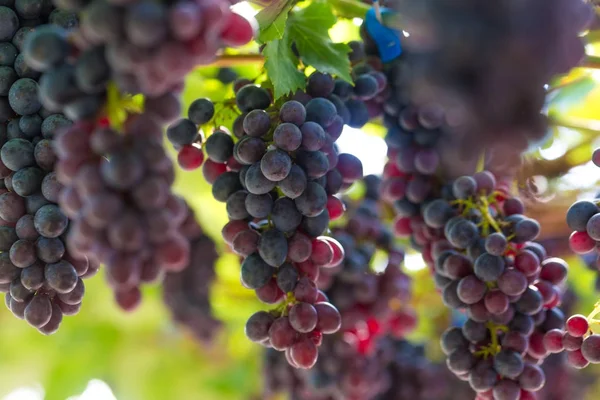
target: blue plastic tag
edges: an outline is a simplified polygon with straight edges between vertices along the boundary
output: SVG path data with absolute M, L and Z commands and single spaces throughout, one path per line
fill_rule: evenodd
M 377 19 L 376 10 L 372 8 L 367 11 L 365 19 L 366 29 L 377 45 L 382 61 L 387 62 L 391 61 L 399 56 L 402 52 L 400 40 L 400 32 L 385 26 Z M 381 7 L 380 10 L 381 15 L 393 13 L 392 9 Z

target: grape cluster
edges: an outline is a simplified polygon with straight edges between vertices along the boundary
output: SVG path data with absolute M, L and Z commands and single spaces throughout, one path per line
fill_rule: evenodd
M 147 112 L 128 119 L 121 134 L 104 123 L 98 124 L 80 121 L 62 131 L 56 138 L 54 145 L 58 158 L 56 167 L 58 181 L 64 185 L 58 198 L 61 208 L 72 220 L 71 228 L 67 238 L 67 246 L 73 254 L 86 256 L 105 265 L 108 282 L 114 289 L 117 303 L 125 310 L 131 310 L 138 305 L 141 295 L 138 287 L 141 283 L 154 281 L 160 277 L 162 271 L 180 271 L 189 264 L 189 242 L 178 229 L 187 216 L 187 209 L 183 200 L 171 193 L 170 188 L 174 180 L 173 166 L 162 145 L 162 134 L 160 125 L 151 113 Z
M 343 122 L 332 102 L 323 97 L 310 98 L 304 106 L 300 101 L 288 99 L 279 106 L 272 105 L 271 93 L 258 86 L 246 82 L 237 85 L 235 102 L 241 114 L 233 128 L 233 136 L 223 129 L 215 130 L 202 144 L 208 158 L 203 167 L 204 176 L 211 183 L 214 199 L 225 203 L 230 222 L 222 229 L 223 237 L 233 250 L 242 257 L 241 277 L 243 286 L 255 290 L 260 300 L 268 304 L 279 304 L 278 308 L 270 312 L 260 311 L 249 318 L 245 331 L 250 339 L 286 352 L 291 365 L 308 369 L 316 362 L 322 335 L 338 331 L 340 323 L 340 313 L 319 294 L 316 283 L 321 268 L 334 267 L 343 261 L 343 249 L 337 241 L 321 235 L 327 230 L 330 220 L 339 218 L 343 212 L 343 203 L 333 195 L 362 177 L 362 165 L 355 156 L 338 153 L 334 143 L 341 133 Z M 212 112 L 205 99 L 193 103 L 186 119 L 177 122 L 168 129 L 168 136 L 172 143 L 182 147 L 180 152 L 198 139 L 197 125 L 212 118 Z
M 95 275 L 99 265 L 66 250 L 65 237 L 69 228 L 69 221 L 56 204 L 61 188 L 55 169 L 56 156 L 53 150 L 54 136 L 58 130 L 72 123 L 61 114 L 55 114 L 43 107 L 38 99 L 38 73 L 25 62 L 24 43 L 42 24 L 53 24 L 67 28 L 78 24 L 75 13 L 55 9 L 50 2 L 29 2 L 20 0 L 3 4 L 0 8 L 0 176 L 0 231 L 1 243 L 0 290 L 6 293 L 6 306 L 19 318 L 23 319 L 44 334 L 51 334 L 57 331 L 64 315 L 73 315 L 79 312 L 85 291 L 82 279 Z
M 411 74 L 410 95 L 419 105 L 435 102 L 444 108 L 453 127 L 458 127 L 461 132 L 463 149 L 486 147 L 502 143 L 517 154 L 527 149 L 528 142 L 537 142 L 545 136 L 547 123 L 541 114 L 546 94 L 544 86 L 556 75 L 566 73 L 581 62 L 585 56 L 584 43 L 578 35 L 590 25 L 594 15 L 592 3 L 584 0 L 562 0 L 550 2 L 501 0 L 482 4 L 475 0 L 452 2 L 398 0 L 392 5 L 402 16 L 403 29 L 410 34 L 403 39 L 403 47 L 413 54 L 409 59 Z
M 170 97 L 173 91 L 178 91 L 186 74 L 197 65 L 206 64 L 213 60 L 218 49 L 223 45 L 241 45 L 251 40 L 253 35 L 253 27 L 250 22 L 229 10 L 229 2 L 219 1 L 185 1 L 170 3 L 142 0 L 126 3 L 103 0 L 79 1 L 57 0 L 58 7 L 80 14 L 81 25 L 78 29 L 70 31 L 56 26 L 42 26 L 26 39 L 24 52 L 26 61 L 35 70 L 43 72 L 40 82 L 40 100 L 47 109 L 64 112 L 72 120 L 92 119 L 101 111 L 107 101 L 107 86 L 113 81 L 120 92 L 133 94 L 141 93 L 150 98 Z
M 379 202 L 380 178 L 373 175 L 364 177 L 365 194 L 362 200 L 358 202 L 347 199 L 348 210 L 345 224 L 332 229 L 333 237 L 342 245 L 345 255 L 344 261 L 338 267 L 325 269 L 320 274 L 318 285 L 338 308 L 342 316 L 342 329 L 345 339 L 353 342 L 360 354 L 370 353 L 380 338 L 389 335 L 402 338 L 416 327 L 416 317 L 410 305 L 412 280 L 399 269 L 404 258 L 404 251 L 395 245 L 393 235 L 383 221 L 384 213 L 383 204 Z M 380 261 L 382 265 L 376 266 L 375 255 L 377 251 L 388 258 Z
M 545 380 L 543 372 L 537 364 L 549 354 L 543 342 L 544 334 L 553 329 L 561 329 L 564 325 L 564 315 L 557 307 L 561 300 L 561 292 L 559 288 L 566 278 L 568 266 L 562 259 L 548 257 L 543 246 L 533 242 L 540 230 L 538 222 L 524 216 L 524 208 L 521 201 L 508 195 L 508 190 L 497 184 L 493 175 L 485 171 L 472 176 L 464 176 L 455 180 L 441 198 L 432 200 L 423 206 L 422 216 L 428 229 L 434 229 L 435 236 L 423 249 L 426 259 L 432 260 L 436 285 L 441 289 L 444 303 L 449 307 L 466 310 L 468 318 L 462 327 L 454 327 L 447 330 L 442 337 L 442 349 L 448 355 L 447 366 L 458 376 L 467 380 L 480 397 L 499 400 L 524 398 L 541 389 Z
M 575 202 L 569 209 L 566 216 L 568 226 L 574 231 L 569 238 L 569 243 L 572 250 L 579 254 L 584 254 L 592 252 L 598 253 L 598 249 L 600 249 L 600 198 L 592 200 L 583 200 Z M 593 153 L 592 160 L 596 166 L 600 167 L 600 148 Z M 596 268 L 600 268 L 600 255 L 596 263 Z
M 210 342 L 221 327 L 221 322 L 212 316 L 209 297 L 210 284 L 215 280 L 215 271 L 214 266 L 218 258 L 218 254 L 215 248 L 215 243 L 207 236 L 203 232 L 195 217 L 193 211 L 189 209 L 187 217 L 179 229 L 190 242 L 190 263 L 182 272 L 167 272 L 162 284 L 164 302 L 169 310 L 174 321 L 188 328 L 200 342 Z

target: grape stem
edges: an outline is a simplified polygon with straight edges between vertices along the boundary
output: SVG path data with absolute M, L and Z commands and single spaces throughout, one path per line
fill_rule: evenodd
M 490 205 L 486 196 L 481 196 L 479 200 L 483 203 L 483 207 L 480 207 L 480 210 L 487 221 L 489 225 L 490 225 L 494 228 L 496 232 L 502 232 L 501 228 L 499 226 L 496 221 L 490 213 L 489 210 Z

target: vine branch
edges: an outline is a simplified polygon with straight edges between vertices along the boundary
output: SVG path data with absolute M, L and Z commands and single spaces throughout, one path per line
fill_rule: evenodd
M 581 66 L 581 67 L 585 68 L 594 69 L 600 69 L 600 56 L 587 56 L 586 60 L 585 60 Z
M 263 63 L 264 59 L 263 55 L 259 54 L 224 54 L 218 56 L 213 63 L 212 63 L 207 66 L 216 67 L 227 67 L 242 66 L 254 64 L 259 63 Z

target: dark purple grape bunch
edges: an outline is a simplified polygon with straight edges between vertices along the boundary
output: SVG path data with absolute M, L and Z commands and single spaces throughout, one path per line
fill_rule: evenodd
M 333 237 L 342 245 L 345 255 L 344 262 L 334 268 L 322 269 L 317 286 L 326 293 L 342 314 L 342 329 L 348 340 L 354 337 L 354 344 L 364 353 L 370 352 L 380 337 L 389 334 L 399 338 L 403 337 L 414 329 L 417 321 L 414 311 L 410 306 L 412 280 L 400 270 L 404 257 L 404 251 L 394 243 L 394 236 L 384 222 L 384 206 L 379 200 L 381 178 L 371 175 L 364 177 L 362 182 L 365 188 L 365 196 L 360 200 L 346 199 L 347 209 L 345 223 L 332 229 Z M 387 263 L 383 265 L 374 265 L 376 252 L 387 257 Z M 355 329 L 365 323 L 371 326 L 368 338 Z
M 353 83 L 351 84 L 337 77 L 332 83 L 329 75 L 317 73 L 310 75 L 307 87 L 308 94 L 318 97 L 326 97 L 335 104 L 339 114 L 347 125 L 353 128 L 361 128 L 370 120 L 381 115 L 382 105 L 389 95 L 387 77 L 383 72 L 380 60 L 373 57 L 367 57 L 362 42 L 352 40 L 349 44 L 352 50 L 349 55 L 352 66 L 352 73 Z M 330 90 L 333 83 L 333 91 Z
M 242 113 L 233 126 L 233 136 L 224 130 L 215 130 L 202 144 L 208 158 L 203 167 L 204 176 L 211 185 L 214 198 L 225 203 L 230 222 L 223 228 L 223 237 L 233 250 L 242 257 L 241 279 L 244 286 L 255 291 L 259 299 L 268 304 L 279 304 L 272 312 L 261 311 L 250 317 L 245 331 L 250 339 L 286 352 L 291 365 L 309 369 L 316 361 L 322 335 L 338 331 L 340 322 L 339 312 L 320 295 L 316 284 L 321 268 L 333 268 L 343 261 L 343 248 L 333 239 L 322 235 L 327 231 L 330 221 L 343 215 L 343 204 L 334 195 L 362 177 L 362 165 L 357 158 L 349 154 L 339 154 L 334 143 L 341 133 L 343 122 L 334 104 L 325 98 L 296 93 L 293 98 L 304 98 L 305 103 L 287 98 L 279 106 L 272 105 L 271 93 L 256 85 L 244 81 L 235 83 L 237 108 Z M 189 136 L 198 135 L 192 112 L 188 118 L 192 123 Z M 183 119 L 170 128 L 171 136 L 180 131 Z
M 566 217 L 568 225 L 573 231 L 569 239 L 569 243 L 572 250 L 579 254 L 593 253 L 598 254 L 598 249 L 600 249 L 600 199 L 597 195 L 597 198 L 592 200 L 583 200 L 575 202 L 569 209 Z M 600 149 L 596 149 L 593 154 L 592 159 L 593 163 L 600 168 Z M 600 270 L 600 254 L 596 261 L 596 268 Z
M 525 150 L 530 142 L 536 143 L 546 135 L 546 118 L 541 113 L 545 103 L 546 91 L 545 87 L 555 75 L 567 73 L 585 59 L 584 41 L 578 35 L 587 29 L 594 16 L 593 5 L 585 0 L 564 0 L 549 2 L 526 0 L 516 4 L 511 0 L 503 0 L 482 5 L 476 1 L 447 2 L 442 4 L 436 1 L 396 1 L 392 7 L 402 16 L 403 29 L 410 34 L 402 38 L 403 49 L 407 55 L 411 73 L 409 88 L 410 96 L 420 104 L 436 101 L 446 110 L 453 125 L 464 131 L 463 146 L 467 148 L 488 147 L 501 143 L 507 144 L 519 153 Z
M 455 180 L 442 198 L 432 200 L 423 207 L 422 216 L 428 228 L 443 230 L 443 238 L 435 238 L 424 246 L 429 258 L 433 261 L 433 271 L 437 287 L 441 290 L 444 303 L 451 308 L 466 311 L 468 318 L 462 327 L 452 327 L 442 336 L 442 349 L 447 355 L 447 367 L 459 377 L 468 381 L 478 395 L 496 400 L 513 399 L 517 400 L 541 389 L 544 383 L 543 371 L 537 366 L 549 354 L 543 343 L 544 334 L 553 329 L 563 329 L 565 316 L 558 308 L 562 295 L 559 287 L 566 280 L 568 266 L 562 259 L 548 257 L 544 247 L 533 241 L 541 230 L 537 222 L 525 216 L 523 203 L 518 199 L 510 196 L 507 189 L 497 182 L 491 173 L 484 171 L 472 177 L 464 176 Z
M 0 283 L 1 291 L 6 293 L 6 306 L 19 318 L 23 319 L 44 334 L 51 334 L 57 331 L 64 315 L 73 315 L 79 312 L 85 289 L 82 279 L 93 276 L 99 265 L 66 250 L 65 237 L 69 228 L 69 221 L 56 204 L 61 187 L 55 169 L 56 157 L 52 148 L 54 135 L 61 128 L 68 127 L 72 123 L 61 114 L 54 114 L 42 105 L 38 98 L 38 80 L 41 75 L 26 63 L 24 43 L 43 23 L 65 28 L 78 26 L 77 16 L 73 13 L 57 9 L 49 2 L 30 3 L 21 0 L 0 5 L 0 161 L 0 208 L 1 252 Z
M 182 200 L 170 191 L 175 176 L 172 163 L 163 147 L 161 125 L 153 114 L 147 112 L 130 118 L 126 123 L 121 133 L 105 124 L 97 124 L 80 121 L 60 133 L 53 144 L 58 158 L 57 167 L 57 178 L 64 186 L 59 195 L 60 208 L 72 219 L 70 232 L 67 236 L 67 246 L 73 254 L 84 256 L 105 265 L 107 280 L 114 290 L 117 303 L 125 310 L 132 310 L 138 305 L 141 298 L 139 287 L 142 283 L 152 282 L 160 278 L 163 271 L 180 271 L 189 264 L 189 242 L 178 229 L 187 216 L 187 208 Z
M 73 315 L 79 312 L 85 291 L 83 279 L 93 276 L 100 266 L 86 257 L 69 251 L 65 242 L 71 222 L 57 204 L 62 185 L 58 181 L 55 166 L 56 157 L 53 151 L 53 138 L 56 127 L 71 123 L 60 115 L 53 115 L 43 121 L 44 130 L 30 136 L 14 137 L 4 143 L 0 151 L 1 167 L 3 180 L 0 192 L 0 259 L 0 288 L 6 295 L 6 305 L 17 317 L 25 320 L 44 334 L 51 334 L 57 331 L 64 315 Z
M 435 399 L 444 400 L 467 399 L 472 397 L 472 392 L 468 384 L 456 379 L 452 373 L 442 364 L 431 362 L 426 356 L 424 346 L 412 343 L 405 340 L 396 340 L 388 344 L 393 358 L 387 370 L 391 380 L 391 386 L 386 392 L 377 398 L 377 400 L 410 400 L 415 399 L 424 400 Z
M 211 311 L 210 296 L 210 288 L 216 277 L 215 264 L 219 257 L 213 240 L 204 233 L 195 218 L 194 212 L 189 208 L 186 219 L 180 227 L 182 233 L 190 243 L 190 260 L 188 265 L 183 271 L 166 273 L 165 277 L 162 283 L 163 295 L 163 300 L 175 322 L 187 328 L 197 340 L 203 343 L 210 343 L 222 327 L 222 323 L 214 317 Z
M 51 334 L 57 331 L 64 315 L 73 315 L 79 312 L 85 289 L 82 279 L 93 276 L 99 267 L 84 257 L 76 257 L 66 249 L 65 237 L 69 228 L 69 221 L 56 204 L 61 187 L 55 169 L 56 157 L 52 149 L 54 136 L 57 130 L 70 125 L 70 121 L 61 114 L 54 114 L 43 107 L 38 99 L 38 84 L 39 74 L 26 63 L 23 51 L 25 41 L 42 23 L 65 27 L 77 26 L 77 15 L 54 8 L 49 2 L 32 4 L 20 0 L 0 7 L 0 105 L 0 186 L 0 259 L 0 288 L 6 295 L 6 305 L 18 318 L 24 319 L 43 334 Z

